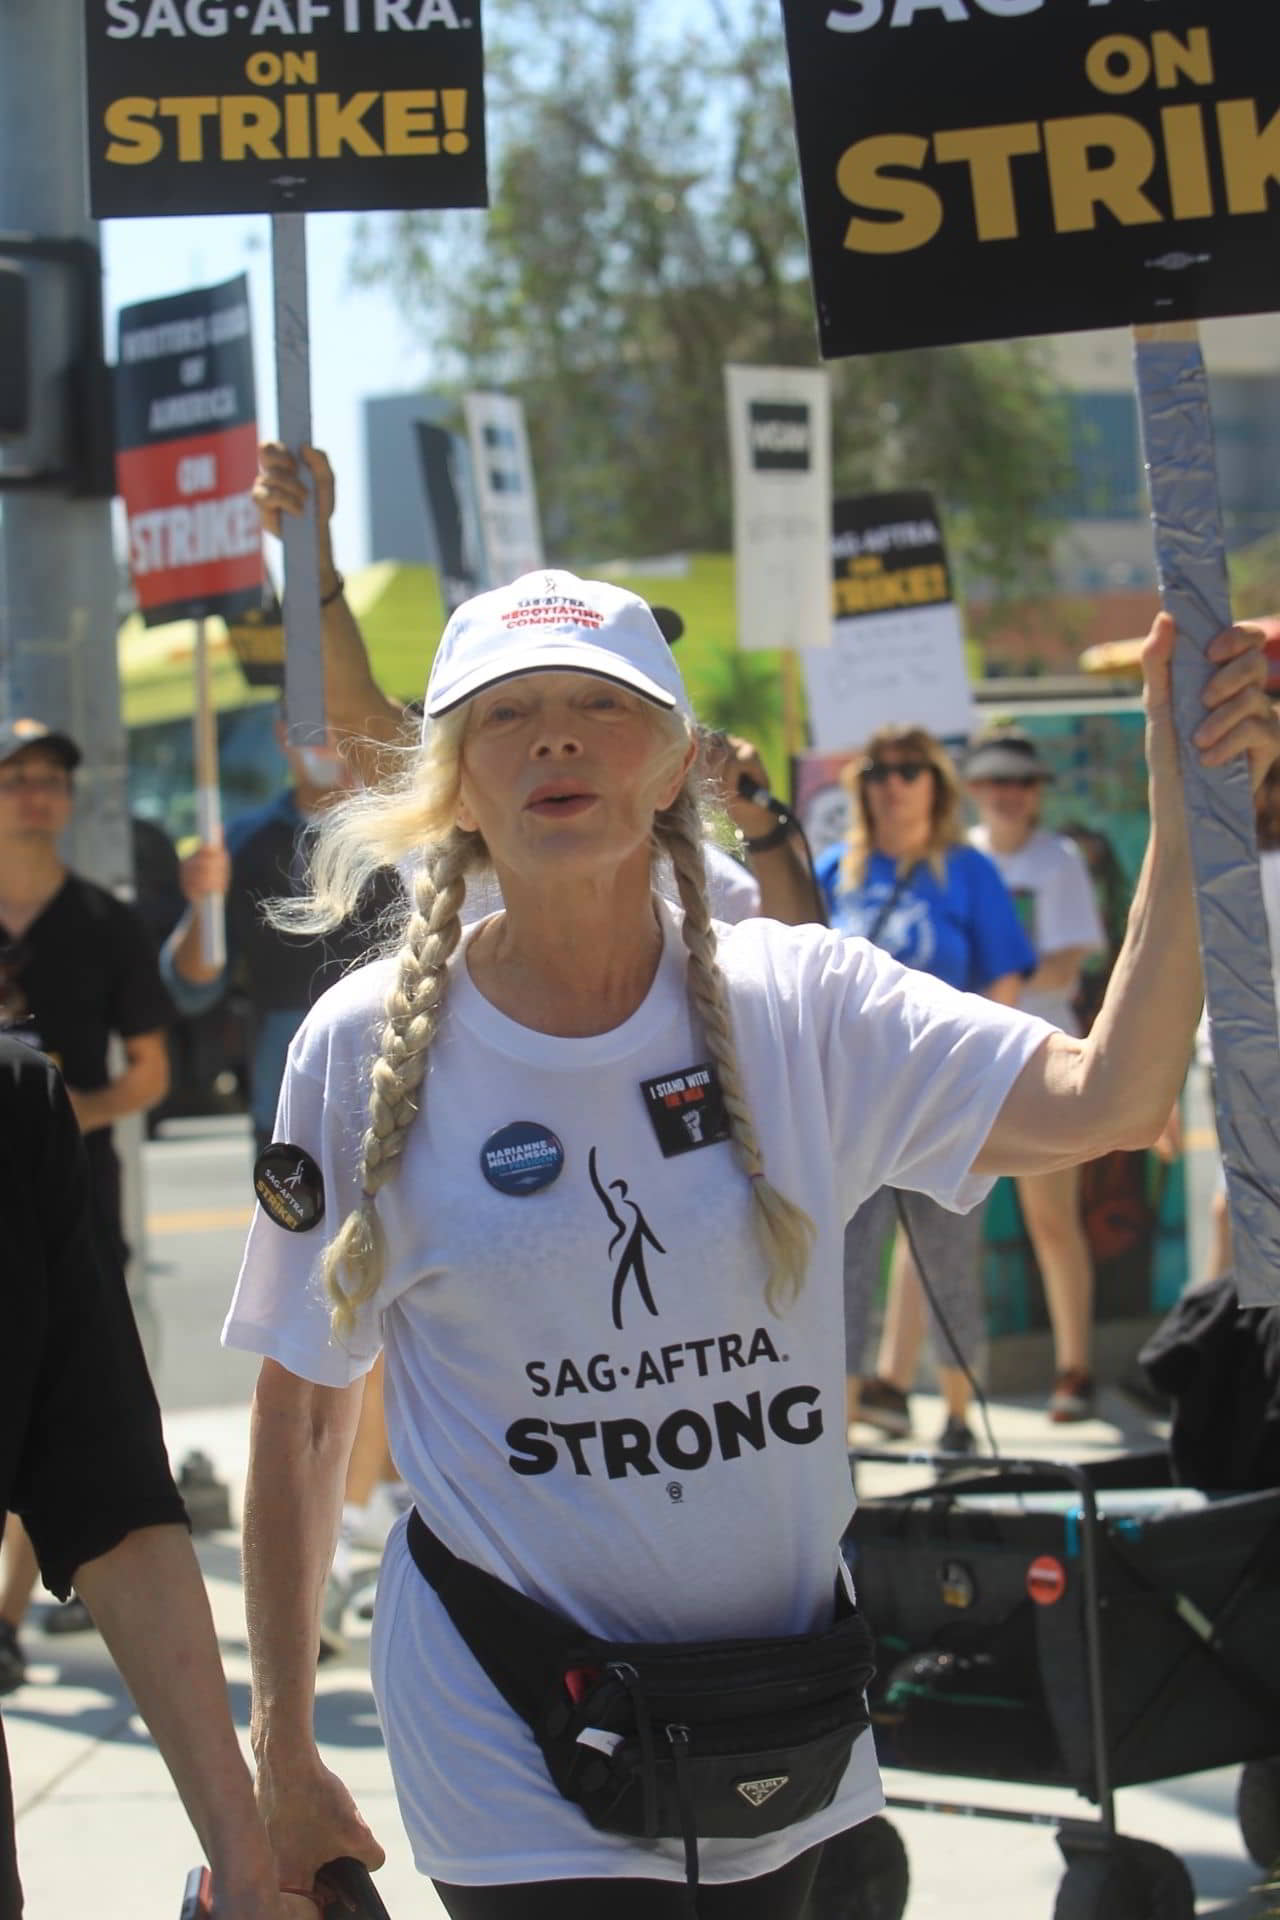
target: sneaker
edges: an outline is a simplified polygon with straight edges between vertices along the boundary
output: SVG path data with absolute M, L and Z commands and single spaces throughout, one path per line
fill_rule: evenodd
M 1058 1374 L 1047 1410 L 1050 1423 L 1061 1424 L 1083 1421 L 1094 1417 L 1096 1391 L 1093 1377 L 1082 1369 L 1071 1369 Z
M 937 1450 L 941 1453 L 960 1456 L 973 1456 L 977 1450 L 975 1436 L 962 1416 L 949 1416 L 940 1435 Z
M 874 1377 L 862 1383 L 859 1396 L 859 1423 L 871 1426 L 890 1438 L 907 1438 L 913 1432 L 908 1395 L 890 1382 Z
M 7 1695 L 23 1685 L 27 1676 L 26 1664 L 18 1639 L 16 1630 L 8 1621 L 0 1620 L 0 1695 Z
M 42 1629 L 46 1635 L 59 1636 L 94 1630 L 94 1623 L 86 1604 L 78 1595 L 73 1593 L 68 1600 L 50 1608 L 44 1615 Z
M 410 1491 L 402 1481 L 378 1483 L 364 1508 L 344 1509 L 344 1531 L 353 1548 L 379 1554 L 383 1551 L 389 1533 L 414 1502 Z
M 351 1590 L 349 1580 L 332 1570 L 327 1579 L 322 1609 L 317 1665 L 344 1657 L 348 1650 L 343 1628 L 344 1617 Z

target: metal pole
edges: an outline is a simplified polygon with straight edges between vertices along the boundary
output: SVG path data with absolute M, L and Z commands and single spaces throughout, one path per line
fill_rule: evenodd
M 1203 769 L 1189 742 L 1204 715 L 1200 696 L 1211 669 L 1205 651 L 1216 633 L 1231 623 L 1230 594 L 1207 379 L 1196 322 L 1136 328 L 1136 371 L 1163 602 L 1179 628 L 1173 667 L 1173 699 L 1182 763 L 1216 1077 L 1219 1143 L 1225 1167 L 1232 1234 L 1233 1272 L 1241 1305 L 1269 1305 L 1280 1301 L 1280 1049 L 1248 769 L 1242 758 L 1220 769 Z
M 313 506 L 303 516 L 283 515 L 285 591 L 286 678 L 285 705 L 290 741 L 295 745 L 323 744 L 325 734 L 325 701 L 322 627 L 317 570 L 317 540 Z M 311 414 L 308 286 L 305 214 L 272 215 L 275 339 L 280 440 L 301 460 L 301 449 L 311 443 Z
M 71 864 L 116 891 L 133 886 L 125 764 L 116 661 L 116 577 L 112 553 L 109 504 L 102 500 L 78 501 L 51 490 L 0 493 L 0 699 L 10 714 L 29 713 L 72 731 L 86 757 L 77 781 L 80 797 L 67 848 Z M 0 9 L 0 230 L 97 243 L 97 228 L 87 215 L 79 8 L 47 5 L 47 0 L 5 0 Z M 36 388 L 34 414 L 48 422 L 62 418 L 63 382 L 73 343 L 72 280 L 54 265 L 30 263 L 33 293 L 31 342 Z
M 0 712 L 30 714 L 71 732 L 85 755 L 77 776 L 78 801 L 65 851 L 69 865 L 116 892 L 131 898 L 133 881 L 124 730 L 121 716 L 116 654 L 117 604 L 109 501 L 76 499 L 52 491 L 0 492 Z M 80 8 L 41 0 L 4 0 L 0 7 L 0 231 L 98 243 L 97 227 L 87 214 Z M 55 266 L 31 264 L 33 303 L 31 333 L 36 421 L 60 422 L 74 335 L 72 279 Z M 125 1231 L 134 1252 L 127 1277 L 145 1344 L 154 1347 L 154 1319 L 147 1287 L 141 1183 L 141 1121 L 133 1116 L 114 1128 L 123 1176 Z M 58 433 L 47 426 L 10 455 L 15 466 L 44 464 L 37 456 L 51 452 Z

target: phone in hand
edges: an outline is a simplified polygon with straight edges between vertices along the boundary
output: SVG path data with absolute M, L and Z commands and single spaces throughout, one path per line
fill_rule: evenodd
M 192 1869 L 187 1876 L 179 1920 L 212 1920 L 213 1909 L 212 1892 L 212 1876 L 207 1866 L 200 1866 Z
M 316 1876 L 318 1891 L 335 1895 L 332 1906 L 326 1905 L 326 1920 L 347 1914 L 355 1916 L 357 1920 L 390 1920 L 390 1916 L 375 1887 L 370 1873 L 360 1862 L 350 1857 L 342 1857 L 328 1863 L 319 1870 Z

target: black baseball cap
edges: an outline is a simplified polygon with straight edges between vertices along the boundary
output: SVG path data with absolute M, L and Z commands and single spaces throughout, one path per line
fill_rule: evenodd
M 1055 776 L 1040 758 L 1035 742 L 1027 733 L 1015 728 L 1005 728 L 977 740 L 964 763 L 964 777 L 969 780 L 1008 780 L 1031 779 L 1050 783 Z
M 664 638 L 669 646 L 674 646 L 682 636 L 685 630 L 685 624 L 681 615 L 673 608 L 661 605 L 651 604 L 650 611 Z
M 0 723 L 0 764 L 3 764 L 27 748 L 38 746 L 56 754 L 69 772 L 79 765 L 83 757 L 80 749 L 69 736 L 32 717 L 21 717 Z

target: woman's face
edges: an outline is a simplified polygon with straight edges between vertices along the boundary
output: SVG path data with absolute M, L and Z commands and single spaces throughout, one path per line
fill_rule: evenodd
M 1036 778 L 975 779 L 969 783 L 969 789 L 982 822 L 986 826 L 1027 833 L 1033 829 L 1039 818 L 1041 782 Z
M 929 830 L 937 776 L 930 762 L 919 754 L 904 747 L 892 746 L 878 749 L 860 776 L 871 819 L 873 838 L 889 831 L 893 836 L 925 837 Z
M 673 804 L 695 750 L 692 743 L 675 756 L 654 721 L 653 710 L 639 697 L 603 679 L 583 672 L 540 672 L 519 677 L 480 693 L 471 703 L 462 752 L 458 826 L 482 834 L 496 868 L 534 877 L 540 872 L 585 875 L 610 870 L 650 842 L 654 813 Z

